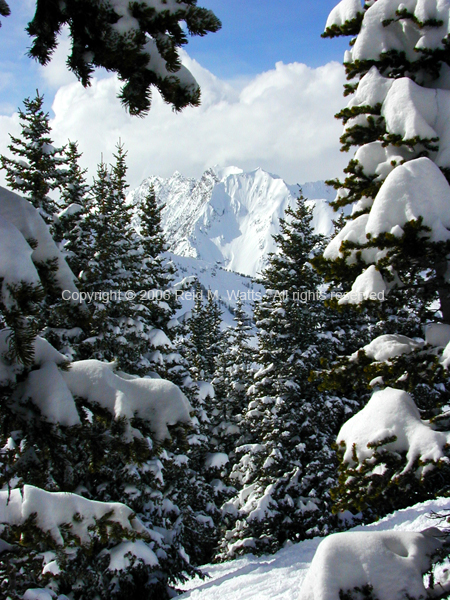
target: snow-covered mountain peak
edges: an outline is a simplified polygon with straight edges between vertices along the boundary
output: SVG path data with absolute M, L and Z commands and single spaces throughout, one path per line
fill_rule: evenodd
M 200 179 L 186 178 L 177 172 L 167 179 L 151 176 L 128 196 L 133 203 L 138 203 L 152 185 L 159 203 L 163 204 L 162 221 L 170 249 L 175 254 L 192 257 L 219 264 L 230 270 L 253 276 L 262 270 L 269 253 L 275 251 L 273 235 L 279 232 L 279 219 L 283 217 L 288 206 L 294 206 L 299 186 L 287 184 L 283 179 L 260 168 L 247 172 L 235 166 L 225 167 L 214 166 L 204 172 Z M 334 198 L 334 192 L 322 182 L 313 182 L 302 185 L 304 197 L 310 198 L 314 206 L 314 224 L 316 231 L 327 235 L 331 233 L 333 212 L 326 201 Z

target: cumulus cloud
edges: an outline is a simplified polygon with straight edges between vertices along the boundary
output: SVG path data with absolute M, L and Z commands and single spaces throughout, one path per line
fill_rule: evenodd
M 175 113 L 162 100 L 158 93 L 154 92 L 151 112 L 144 118 L 129 117 L 117 99 L 121 83 L 113 76 L 93 80 L 91 88 L 84 89 L 78 82 L 62 85 L 56 93 L 53 104 L 54 117 L 52 123 L 55 143 L 62 144 L 69 139 L 79 141 L 80 150 L 84 153 L 83 162 L 92 177 L 102 154 L 105 162 L 110 162 L 119 137 L 128 151 L 129 181 L 133 188 L 149 175 L 170 176 L 176 169 L 187 176 L 198 176 L 207 168 L 215 164 L 236 165 L 246 170 L 261 167 L 286 179 L 289 183 L 304 182 L 338 176 L 349 158 L 339 152 L 340 123 L 333 116 L 343 106 L 342 89 L 345 77 L 342 66 L 334 62 L 315 69 L 299 63 L 286 64 L 277 63 L 274 69 L 249 79 L 230 82 L 220 80 L 183 52 L 183 62 L 192 72 L 202 88 L 202 106 Z M 52 82 L 66 83 L 58 59 L 47 76 Z M 9 119 L 0 117 L 0 153 L 5 151 L 5 129 Z M 17 116 L 10 118 L 12 129 L 17 132 Z

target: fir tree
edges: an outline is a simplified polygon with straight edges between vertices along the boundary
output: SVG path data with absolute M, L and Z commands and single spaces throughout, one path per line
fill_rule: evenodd
M 116 376 L 109 365 L 92 361 L 68 364 L 67 358 L 36 334 L 35 317 L 45 292 L 26 235 L 31 229 L 38 236 L 34 245 L 38 257 L 55 261 L 55 281 L 75 291 L 70 272 L 41 218 L 26 200 L 4 190 L 0 195 L 1 228 L 0 245 L 0 408 L 0 500 L 3 513 L 0 595 L 18 600 L 31 588 L 47 593 L 70 594 L 77 600 L 95 595 L 106 598 L 133 598 L 140 596 L 157 599 L 173 598 L 175 581 L 195 572 L 188 561 L 179 536 L 180 508 L 164 497 L 164 448 L 171 448 L 170 438 L 157 437 L 152 419 L 118 416 L 118 403 L 112 410 L 92 400 L 92 393 L 102 400 L 117 384 L 121 408 L 127 403 L 126 379 Z M 91 385 L 88 381 L 91 367 L 101 376 Z M 75 384 L 77 367 L 83 369 L 80 378 L 84 392 Z M 102 373 L 106 374 L 109 384 L 102 387 Z M 28 508 L 10 511 L 10 507 L 22 505 Z M 168 421 L 175 424 L 178 418 L 170 414 Z M 141 380 L 143 391 L 149 381 Z
M 69 266 L 76 277 L 80 278 L 87 267 L 92 254 L 92 248 L 94 241 L 90 212 L 92 208 L 92 200 L 88 195 L 89 187 L 86 183 L 85 176 L 86 170 L 82 170 L 79 165 L 80 153 L 76 142 L 69 142 L 66 148 L 65 155 L 67 163 L 65 174 L 65 182 L 60 195 L 60 211 L 54 223 L 54 238 L 61 250 Z M 73 359 L 77 358 L 79 344 L 86 338 L 89 327 L 89 309 L 82 303 L 73 304 L 61 298 L 61 294 L 59 290 L 56 294 L 46 296 L 49 306 L 43 313 L 41 319 L 43 330 L 43 335 L 58 349 Z M 79 287 L 82 292 L 82 285 L 79 280 Z
M 10 135 L 11 144 L 7 147 L 16 158 L 0 157 L 2 168 L 6 170 L 6 177 L 9 187 L 27 198 L 40 212 L 47 223 L 53 225 L 57 206 L 49 194 L 62 186 L 65 181 L 65 170 L 61 167 L 65 166 L 64 148 L 54 148 L 50 135 L 49 115 L 42 110 L 44 98 L 37 93 L 36 97 L 32 99 L 28 98 L 24 100 L 24 110 L 19 109 L 19 115 L 22 130 L 20 139 Z
M 216 357 L 220 354 L 221 341 L 222 337 L 221 330 L 221 311 L 217 303 L 211 290 L 207 291 L 206 303 L 204 291 L 197 280 L 194 290 L 195 303 L 190 317 L 187 322 L 187 336 L 184 340 L 187 350 L 187 355 L 191 370 L 194 379 L 211 381 L 214 375 Z
M 247 315 L 243 308 L 242 301 L 239 297 L 234 310 L 234 326 L 225 330 L 222 337 L 222 350 L 216 358 L 215 370 L 213 382 L 215 394 L 211 407 L 211 440 L 217 451 L 225 453 L 229 458 L 231 466 L 234 461 L 234 451 L 242 434 L 240 424 L 243 413 L 248 403 L 247 392 L 253 373 L 252 368 L 255 358 L 255 352 L 250 343 L 252 329 Z
M 318 392 L 316 385 L 308 381 L 311 370 L 318 366 L 320 357 L 332 351 L 328 339 L 325 312 L 320 290 L 321 279 L 311 267 L 312 257 L 322 248 L 323 240 L 313 233 L 311 210 L 300 195 L 295 209 L 289 209 L 280 223 L 281 233 L 274 237 L 279 251 L 271 256 L 262 276 L 267 292 L 255 309 L 255 318 L 258 331 L 258 352 L 256 360 L 261 366 L 247 392 L 250 401 L 243 415 L 241 444 L 236 450 L 238 461 L 230 475 L 238 488 L 238 495 L 224 507 L 229 525 L 221 547 L 222 558 L 250 551 L 260 553 L 277 551 L 286 540 L 299 540 L 309 536 L 326 533 L 335 525 L 328 490 L 333 474 L 334 461 L 331 445 L 346 406 L 343 402 Z
M 79 151 L 77 142 L 69 142 L 66 149 L 67 167 L 65 177 L 65 182 L 60 195 L 60 212 L 56 221 L 54 238 L 59 244 L 73 273 L 78 277 L 86 267 L 90 253 L 89 249 L 93 242 L 92 233 L 87 231 L 84 223 L 88 217 L 92 204 L 88 196 L 89 189 L 85 177 L 87 169 L 82 170 L 78 162 L 82 155 Z

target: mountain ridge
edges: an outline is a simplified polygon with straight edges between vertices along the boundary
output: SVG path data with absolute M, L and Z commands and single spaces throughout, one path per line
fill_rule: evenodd
M 195 258 L 219 265 L 229 270 L 251 276 L 257 275 L 264 267 L 269 253 L 276 250 L 272 235 L 279 233 L 279 222 L 289 205 L 294 208 L 299 186 L 286 183 L 283 179 L 260 168 L 247 172 L 235 166 L 223 167 L 215 166 L 205 171 L 199 179 L 185 177 L 177 171 L 169 178 L 151 176 L 144 180 L 139 187 L 129 193 L 128 200 L 136 205 L 148 193 L 149 187 L 153 186 L 158 203 L 164 205 L 161 215 L 163 227 L 170 251 L 176 255 Z M 313 208 L 313 225 L 316 232 L 328 235 L 332 232 L 333 211 L 327 202 L 334 197 L 334 191 L 323 182 L 307 182 L 301 186 L 304 195 L 310 202 Z

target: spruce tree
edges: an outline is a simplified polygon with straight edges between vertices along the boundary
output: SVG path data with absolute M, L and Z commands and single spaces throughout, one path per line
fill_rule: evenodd
M 343 293 L 333 304 L 354 312 L 357 319 L 364 313 L 371 324 L 360 341 L 359 352 L 338 358 L 330 372 L 324 375 L 324 386 L 343 396 L 358 398 L 362 406 L 368 403 L 374 388 L 384 395 L 375 398 L 390 398 L 395 389 L 407 392 L 401 401 L 405 407 L 412 399 L 421 411 L 422 419 L 433 419 L 435 429 L 448 428 L 442 410 L 449 398 L 448 382 L 439 358 L 438 344 L 430 337 L 428 346 L 423 344 L 425 326 L 434 321 L 444 335 L 450 320 L 449 301 L 450 287 L 446 276 L 450 246 L 450 194 L 446 136 L 448 84 L 447 32 L 444 24 L 449 18 L 449 8 L 431 1 L 424 10 L 422 3 L 377 2 L 360 5 L 341 2 L 330 14 L 324 36 L 354 35 L 344 63 L 349 81 L 345 92 L 354 94 L 349 103 L 337 116 L 344 121 L 343 150 L 357 147 L 347 167 L 345 180 L 331 182 L 337 190 L 336 207 L 353 207 L 345 225 L 329 244 L 317 266 L 331 285 L 341 286 Z M 437 460 L 427 460 L 420 455 L 412 463 L 407 457 L 407 449 L 397 450 L 398 436 L 379 439 L 368 439 L 373 454 L 363 459 L 357 446 L 349 460 L 344 439 L 339 450 L 341 464 L 340 484 L 334 492 L 338 510 L 364 511 L 367 516 L 379 515 L 446 491 L 446 452 Z
M 86 183 L 85 176 L 86 170 L 82 170 L 79 165 L 80 154 L 77 142 L 69 142 L 66 147 L 65 154 L 67 165 L 64 177 L 64 184 L 61 190 L 59 204 L 60 211 L 54 223 L 54 237 L 70 268 L 76 277 L 80 278 L 87 267 L 92 254 L 92 248 L 94 241 L 90 212 L 92 208 L 92 201 L 88 194 L 90 188 Z M 57 291 L 53 296 L 47 293 L 48 308 L 42 313 L 41 319 L 43 327 L 43 334 L 48 341 L 59 350 L 73 359 L 77 358 L 79 345 L 88 336 L 89 324 L 89 309 L 84 303 L 80 302 L 75 305 L 61 298 L 61 292 Z M 82 282 L 78 279 L 79 291 L 83 291 Z
M 217 451 L 225 453 L 229 457 L 230 465 L 234 463 L 234 451 L 242 434 L 240 422 L 244 411 L 248 403 L 247 391 L 253 375 L 252 367 L 255 360 L 255 351 L 250 342 L 252 328 L 249 322 L 249 318 L 243 308 L 242 299 L 238 298 L 234 311 L 234 326 L 224 330 L 222 338 L 222 350 L 216 358 L 214 377 L 212 381 L 216 393 L 211 405 L 210 416 L 211 441 Z
M 163 254 L 167 249 L 161 221 L 161 213 L 164 207 L 163 205 L 158 206 L 154 190 L 151 186 L 148 193 L 138 207 L 140 226 L 140 244 L 142 248 L 143 262 L 142 274 L 140 279 L 141 283 L 142 297 L 150 312 L 150 321 L 155 328 L 160 328 L 171 336 L 171 331 L 167 326 L 174 317 L 174 313 L 180 306 L 172 286 L 175 270 L 173 266 Z
M 24 110 L 19 109 L 19 116 L 21 124 L 21 137 L 17 138 L 10 134 L 11 142 L 8 148 L 15 158 L 0 157 L 2 168 L 6 170 L 6 178 L 10 188 L 27 198 L 38 209 L 46 222 L 53 226 L 57 206 L 49 194 L 62 186 L 65 181 L 65 173 L 63 168 L 67 162 L 64 156 L 64 148 L 54 148 L 50 134 L 49 115 L 42 110 L 44 98 L 37 92 L 36 97 L 32 99 L 28 98 L 24 100 Z
M 149 368 L 149 362 L 145 355 L 149 341 L 149 310 L 140 302 L 139 287 L 139 280 L 142 264 L 142 258 L 137 234 L 132 226 L 132 207 L 126 204 L 126 153 L 120 143 L 115 155 L 116 161 L 111 170 L 102 162 L 98 167 L 97 176 L 91 189 L 94 210 L 87 216 L 88 226 L 92 229 L 94 242 L 92 250 L 92 256 L 81 278 L 83 290 L 92 295 L 91 307 L 90 336 L 84 342 L 79 354 L 105 360 L 117 360 L 121 369 L 138 374 L 144 374 Z
M 61 190 L 59 206 L 60 210 L 55 226 L 55 239 L 59 244 L 72 271 L 78 277 L 86 267 L 90 253 L 89 249 L 93 242 L 92 235 L 84 226 L 84 222 L 88 217 L 92 204 L 88 195 L 89 191 L 85 176 L 88 169 L 81 169 L 79 162 L 82 155 L 79 151 L 77 142 L 68 142 L 65 153 L 67 164 L 64 185 Z
M 308 380 L 311 370 L 317 367 L 321 356 L 326 356 L 333 349 L 327 333 L 327 321 L 320 288 L 321 280 L 310 264 L 316 252 L 320 252 L 324 240 L 313 232 L 311 211 L 300 194 L 295 209 L 288 209 L 285 219 L 280 220 L 280 234 L 274 237 L 278 247 L 277 253 L 270 255 L 262 280 L 266 288 L 265 295 L 255 308 L 255 318 L 258 331 L 258 351 L 256 360 L 260 367 L 247 393 L 249 401 L 241 423 L 243 434 L 236 452 L 238 461 L 230 475 L 239 492 L 224 508 L 229 525 L 221 546 L 221 559 L 246 552 L 275 552 L 288 540 L 294 541 L 318 534 L 325 534 L 335 525 L 328 490 L 332 480 L 334 463 L 331 445 L 346 406 L 344 402 L 318 392 L 316 385 Z

